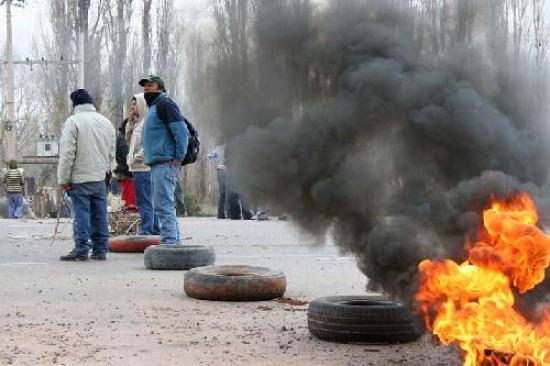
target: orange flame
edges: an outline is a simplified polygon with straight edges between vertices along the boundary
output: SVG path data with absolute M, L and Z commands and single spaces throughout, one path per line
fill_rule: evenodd
M 478 235 L 478 240 L 469 250 L 469 260 L 459 265 L 451 260 L 435 261 L 425 260 L 419 264 L 419 288 L 416 299 L 427 326 L 445 344 L 457 342 L 465 353 L 465 366 L 502 366 L 506 365 L 523 366 L 531 365 L 550 366 L 550 307 L 546 308 L 540 325 L 530 323 L 514 309 L 513 287 L 523 294 L 544 280 L 545 270 L 550 263 L 550 238 L 535 226 L 538 220 L 535 204 L 527 194 L 518 194 L 506 202 L 495 201 L 483 214 L 484 227 Z

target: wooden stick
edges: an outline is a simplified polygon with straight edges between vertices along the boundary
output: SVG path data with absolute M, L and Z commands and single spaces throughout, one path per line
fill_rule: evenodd
M 60 189 L 59 188 L 56 190 L 57 200 L 57 214 L 56 223 L 52 239 L 50 246 L 53 246 L 54 242 L 55 242 L 56 236 L 58 229 L 60 221 L 61 205 L 60 200 L 61 202 L 61 199 L 59 193 Z

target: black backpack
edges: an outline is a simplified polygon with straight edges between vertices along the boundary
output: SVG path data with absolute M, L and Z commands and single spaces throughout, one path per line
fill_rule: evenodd
M 183 166 L 190 164 L 195 163 L 198 157 L 200 150 L 200 143 L 199 136 L 198 132 L 188 120 L 184 116 L 184 122 L 186 123 L 188 131 L 189 131 L 187 152 L 184 159 L 181 164 Z

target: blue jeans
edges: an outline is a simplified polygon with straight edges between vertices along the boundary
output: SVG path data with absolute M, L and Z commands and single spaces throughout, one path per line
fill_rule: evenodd
M 87 256 L 91 246 L 93 254 L 106 254 L 108 250 L 108 243 L 109 237 L 107 213 L 106 189 L 104 180 L 99 182 L 89 182 L 77 184 L 73 184 L 68 192 L 68 194 L 72 201 L 74 210 L 74 223 L 73 227 L 74 233 L 75 247 L 73 251 L 76 255 L 83 256 Z
M 174 198 L 176 186 L 179 177 L 180 167 L 174 167 L 167 163 L 152 166 L 151 171 L 153 187 L 153 192 L 154 214 L 158 218 L 160 225 L 161 245 L 181 245 L 181 237 L 179 225 L 176 216 L 176 211 L 174 203 Z
M 22 218 L 23 214 L 23 207 L 24 203 L 23 194 L 21 193 L 9 193 L 9 213 L 8 217 L 11 219 L 15 218 L 16 219 Z
M 154 215 L 152 186 L 151 171 L 147 172 L 133 172 L 136 199 L 136 203 L 138 207 L 141 222 L 139 235 L 160 235 L 160 227 L 158 217 Z

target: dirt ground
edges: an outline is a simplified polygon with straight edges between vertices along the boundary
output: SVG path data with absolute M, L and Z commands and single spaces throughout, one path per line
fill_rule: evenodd
M 107 262 L 64 263 L 58 260 L 59 255 L 67 253 L 72 247 L 70 222 L 64 221 L 59 225 L 62 232 L 51 246 L 55 220 L 28 220 L 18 221 L 0 220 L 0 234 L 3 239 L 0 244 L 0 364 L 27 365 L 257 365 L 448 365 L 457 366 L 463 364 L 455 350 L 433 343 L 427 335 L 418 342 L 400 345 L 347 345 L 324 342 L 309 335 L 307 327 L 307 305 L 298 305 L 276 300 L 272 301 L 240 303 L 202 301 L 187 297 L 183 291 L 183 271 L 156 271 L 144 269 L 142 254 L 109 254 Z M 285 297 L 306 302 L 321 296 L 363 294 L 367 279 L 356 268 L 353 258 L 340 254 L 330 240 L 323 245 L 311 245 L 311 239 L 297 231 L 291 222 L 273 220 L 260 222 L 186 218 L 181 221 L 188 244 L 213 246 L 217 264 L 238 264 L 264 266 L 285 271 L 288 285 Z

